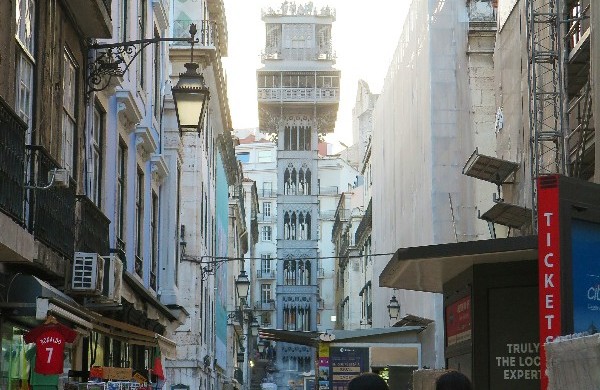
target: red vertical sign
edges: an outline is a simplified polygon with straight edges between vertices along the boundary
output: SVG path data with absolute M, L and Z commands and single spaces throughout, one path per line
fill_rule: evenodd
M 557 336 L 561 335 L 561 312 L 560 259 L 559 199 L 558 176 L 545 176 L 538 178 L 537 187 L 538 200 L 537 204 L 538 208 L 538 261 L 539 283 L 539 312 L 541 389 L 546 390 L 548 386 L 548 378 L 546 372 L 546 360 L 544 344 L 552 340 Z

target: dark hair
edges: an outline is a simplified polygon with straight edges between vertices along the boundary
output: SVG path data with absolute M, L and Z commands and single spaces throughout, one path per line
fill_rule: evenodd
M 474 390 L 471 382 L 467 376 L 457 371 L 449 371 L 439 377 L 436 382 L 436 390 Z
M 389 390 L 388 386 L 384 379 L 378 375 L 374 373 L 364 373 L 355 377 L 349 382 L 347 386 L 347 390 Z

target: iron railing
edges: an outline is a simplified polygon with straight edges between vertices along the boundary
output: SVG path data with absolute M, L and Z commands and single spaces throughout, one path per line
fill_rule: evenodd
M 45 244 L 68 258 L 73 258 L 74 253 L 75 233 L 75 183 L 71 180 L 68 187 L 53 186 L 47 189 L 32 189 L 33 221 L 30 227 L 35 239 Z M 27 145 L 29 167 L 32 172 L 30 186 L 40 186 L 47 183 L 48 175 L 51 170 L 60 168 L 60 166 L 46 150 L 43 146 L 35 145 Z
M 157 291 L 157 280 L 156 273 L 153 271 L 151 271 L 150 274 L 150 287 L 155 291 Z
M 0 96 L 0 209 L 6 214 L 22 225 L 24 225 L 24 206 L 25 190 L 24 186 L 25 150 L 25 137 L 27 128 L 27 124 L 23 122 L 7 103 Z
M 200 41 L 196 44 L 202 47 L 217 47 L 217 31 L 216 22 L 208 20 L 174 20 L 173 37 L 176 38 L 189 38 L 190 34 L 189 32 L 190 24 L 195 23 L 198 31 L 197 30 L 196 38 Z M 173 45 L 190 45 L 186 42 L 177 42 Z
M 339 101 L 339 88 L 332 87 L 326 88 L 304 88 L 283 87 L 279 88 L 258 88 L 258 100 L 267 101 Z
M 257 278 L 264 279 L 273 279 L 276 277 L 276 273 L 275 270 L 269 270 L 257 269 Z
M 102 256 L 108 255 L 110 251 L 109 238 L 109 229 L 110 221 L 98 207 L 85 195 L 76 195 L 76 213 L 78 217 L 75 223 L 75 247 L 76 251 L 97 253 Z
M 143 278 L 143 259 L 139 256 L 136 253 L 135 257 L 134 270 L 136 274 L 142 278 Z

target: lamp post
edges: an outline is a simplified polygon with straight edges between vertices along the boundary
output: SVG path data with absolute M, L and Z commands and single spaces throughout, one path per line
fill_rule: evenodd
M 245 270 L 242 270 L 238 276 L 235 282 L 236 289 L 237 295 L 240 300 L 240 308 L 246 306 L 246 302 L 249 292 L 250 286 L 250 282 Z
M 396 295 L 393 295 L 387 307 L 390 320 L 396 320 L 399 318 L 400 310 L 400 305 L 395 296 Z

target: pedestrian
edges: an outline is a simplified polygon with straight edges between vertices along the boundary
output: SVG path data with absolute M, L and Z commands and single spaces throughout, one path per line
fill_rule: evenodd
M 380 376 L 374 373 L 363 373 L 351 379 L 347 386 L 347 390 L 390 390 L 385 380 Z
M 436 382 L 436 390 L 474 390 L 471 382 L 467 376 L 457 371 L 450 371 L 445 373 L 438 378 Z

